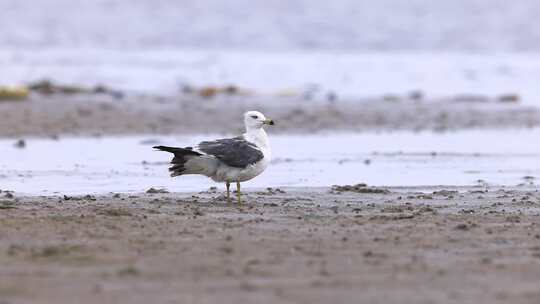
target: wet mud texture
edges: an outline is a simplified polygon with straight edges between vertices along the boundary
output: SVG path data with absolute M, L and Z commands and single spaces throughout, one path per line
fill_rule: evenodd
M 515 103 L 501 103 L 487 99 L 480 101 L 474 99 L 421 100 L 399 99 L 395 100 L 333 101 L 316 101 L 282 97 L 232 96 L 218 96 L 214 98 L 205 98 L 194 95 L 183 95 L 175 97 L 157 97 L 126 94 L 119 98 L 103 94 L 59 94 L 43 95 L 34 93 L 25 101 L 0 102 L 0 137 L 78 135 L 151 134 L 236 133 L 242 130 L 241 114 L 245 111 L 255 109 L 262 111 L 275 120 L 277 125 L 272 130 L 276 133 L 310 133 L 320 131 L 432 130 L 439 131 L 484 128 L 534 127 L 540 125 L 540 110 Z
M 0 303 L 11 303 L 326 303 L 540 303 L 538 280 L 540 276 L 540 194 L 537 189 L 454 188 L 389 188 L 385 191 L 369 193 L 334 187 L 317 189 L 274 189 L 246 192 L 245 205 L 227 205 L 223 194 L 215 188 L 201 193 L 159 193 L 35 197 L 26 197 L 3 191 L 0 195 Z

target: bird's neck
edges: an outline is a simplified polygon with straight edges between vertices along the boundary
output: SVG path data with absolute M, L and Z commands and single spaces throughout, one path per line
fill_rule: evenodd
M 246 139 L 247 140 L 254 143 L 255 144 L 260 147 L 267 148 L 269 148 L 269 143 L 267 135 L 264 129 L 262 128 L 254 128 L 252 129 L 247 129 L 245 134 L 244 135 Z

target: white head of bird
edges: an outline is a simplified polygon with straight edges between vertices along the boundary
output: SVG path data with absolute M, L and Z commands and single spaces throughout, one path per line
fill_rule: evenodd
M 269 119 L 268 119 L 261 113 L 257 111 L 249 111 L 245 113 L 244 114 L 244 121 L 247 133 L 248 131 L 261 129 L 265 124 L 268 125 L 274 125 L 274 124 L 273 120 Z

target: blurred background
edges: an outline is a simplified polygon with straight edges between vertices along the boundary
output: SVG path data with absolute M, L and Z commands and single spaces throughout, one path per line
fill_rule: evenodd
M 535 78 L 540 77 L 540 60 L 534 54 L 540 50 L 540 30 L 535 24 L 540 8 L 538 1 L 470 0 L 445 1 L 413 0 L 389 0 L 373 1 L 339 0 L 330 2 L 301 0 L 281 1 L 216 0 L 190 1 L 97 0 L 93 1 L 45 0 L 31 1 L 1 0 L 0 5 L 0 53 L 0 83 L 15 84 L 47 78 L 67 83 L 92 85 L 102 83 L 128 90 L 174 94 L 182 85 L 235 85 L 270 93 L 282 90 L 299 90 L 316 85 L 325 90 L 332 90 L 344 97 L 363 97 L 420 90 L 435 97 L 457 93 L 494 94 L 518 93 L 529 102 L 536 102 L 540 94 Z
M 44 0 L 30 1 L 0 0 L 0 136 L 6 138 L 1 152 L 19 161 L 5 160 L 0 165 L 10 188 L 28 190 L 26 185 L 37 182 L 40 174 L 45 178 L 40 189 L 49 189 L 63 183 L 48 184 L 51 175 L 111 178 L 110 163 L 122 164 L 115 185 L 130 176 L 140 181 L 153 176 L 152 183 L 173 187 L 165 178 L 163 155 L 147 153 L 154 143 L 188 145 L 206 137 L 232 135 L 242 131 L 241 112 L 258 108 L 279 123 L 270 133 L 275 143 L 275 167 L 257 185 L 328 186 L 330 176 L 337 182 L 365 181 L 379 185 L 472 184 L 482 183 L 521 184 L 538 173 L 537 127 L 540 123 L 540 28 L 536 25 L 540 7 L 539 1 L 469 0 L 443 1 L 417 0 L 258 1 L 238 0 L 158 1 L 126 0 Z M 38 147 L 54 160 L 60 144 L 70 163 L 36 163 L 30 151 Z M 61 190 L 94 191 L 99 187 L 86 181 Z M 290 148 L 305 133 L 311 136 L 303 150 Z M 102 149 L 104 140 L 113 145 L 123 138 L 116 154 Z M 117 190 L 138 191 L 142 182 L 134 182 Z M 132 153 L 129 162 L 122 158 L 128 148 Z M 444 169 L 444 178 L 432 178 Z M 387 170 L 395 173 L 391 176 L 379 173 Z

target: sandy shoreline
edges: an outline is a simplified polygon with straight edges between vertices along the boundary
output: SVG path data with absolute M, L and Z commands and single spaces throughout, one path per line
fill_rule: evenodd
M 436 131 L 450 131 L 468 129 L 532 128 L 540 125 L 540 112 L 538 108 L 512 103 L 506 103 L 479 96 L 457 96 L 452 99 L 430 100 L 413 100 L 394 96 L 390 99 L 370 99 L 355 101 L 319 101 L 297 98 L 258 96 L 217 96 L 213 98 L 205 98 L 194 95 L 181 95 L 174 97 L 127 95 L 121 99 L 102 94 L 48 95 L 32 94 L 26 101 L 0 102 L 0 137 L 20 137 L 31 136 L 46 137 L 66 135 L 84 136 L 105 135 L 155 134 L 238 133 L 242 128 L 240 116 L 245 110 L 259 109 L 277 122 L 274 133 L 307 133 L 333 131 L 392 131 L 396 130 L 413 131 L 431 130 Z
M 0 298 L 2 303 L 114 303 L 119 301 L 134 303 L 237 303 L 241 301 L 264 303 L 321 303 L 350 301 L 380 303 L 538 303 L 540 296 L 537 279 L 540 272 L 540 194 L 536 186 L 528 188 L 443 187 L 421 188 L 389 188 L 381 193 L 338 192 L 327 188 L 295 188 L 249 191 L 243 206 L 227 206 L 221 192 L 211 190 L 199 193 L 123 194 L 71 197 L 22 197 L 4 192 L 0 194 Z

